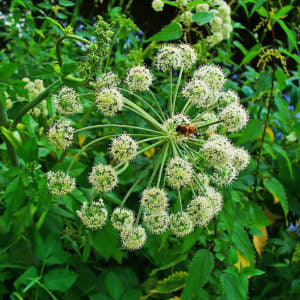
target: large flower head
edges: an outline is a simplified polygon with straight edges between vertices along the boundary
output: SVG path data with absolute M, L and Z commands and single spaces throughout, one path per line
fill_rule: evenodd
M 141 205 L 143 208 L 146 214 L 151 214 L 159 212 L 165 210 L 168 206 L 169 199 L 165 190 L 152 187 L 154 188 L 148 188 L 144 190 L 142 196 L 141 201 Z
M 108 213 L 104 206 L 103 200 L 99 199 L 98 201 L 94 201 L 90 203 L 86 202 L 83 202 L 80 210 L 77 211 L 77 214 L 81 220 L 84 225 L 89 229 L 95 230 L 100 229 L 105 225 L 107 218 Z
M 241 171 L 245 169 L 246 169 L 249 164 L 250 160 L 250 156 L 248 152 L 244 149 L 243 148 L 235 147 L 232 152 L 232 163 L 237 170 L 237 171 Z
M 79 98 L 77 92 L 72 88 L 66 87 L 62 87 L 58 92 L 57 94 L 53 96 L 53 100 L 56 107 L 58 113 L 62 115 L 72 115 L 82 110 L 82 107 L 79 101 Z
M 98 110 L 100 110 L 104 116 L 113 116 L 118 112 L 122 110 L 123 106 L 123 97 L 121 93 L 114 88 L 105 88 L 98 93 L 96 99 L 95 104 Z
M 146 240 L 146 234 L 145 229 L 141 226 L 127 225 L 122 228 L 120 234 L 122 245 L 125 249 L 132 250 L 136 250 L 142 248 Z
M 144 66 L 135 66 L 127 70 L 127 75 L 125 79 L 125 83 L 129 88 L 130 90 L 135 91 L 144 91 L 148 90 L 152 83 L 153 79 L 153 77 L 149 69 Z
M 64 149 L 64 150 L 68 149 L 71 145 L 73 141 L 74 129 L 71 125 L 71 121 L 67 120 L 60 119 L 59 121 L 55 121 L 50 127 L 48 130 L 47 134 L 49 141 L 55 148 L 60 149 Z
M 178 189 L 190 183 L 191 183 L 192 178 L 193 174 L 193 169 L 192 164 L 188 161 L 184 159 L 179 157 L 175 157 L 170 160 L 167 165 L 166 170 L 166 178 L 168 183 L 172 188 L 177 189 Z
M 175 70 L 181 67 L 182 61 L 181 52 L 179 48 L 175 46 L 171 45 L 167 45 L 160 48 L 154 60 L 157 70 L 163 71 L 170 70 L 174 69 Z
M 108 165 L 104 165 L 100 163 L 92 168 L 92 171 L 89 176 L 89 182 L 92 184 L 95 189 L 101 192 L 108 192 L 114 189 L 116 186 L 118 182 L 118 177 L 116 172 L 112 166 Z
M 178 212 L 174 214 L 171 214 L 170 217 L 170 229 L 172 233 L 178 237 L 183 237 L 188 234 L 192 232 L 194 227 L 192 220 L 187 212 Z
M 56 195 L 63 195 L 67 194 L 71 192 L 75 189 L 75 178 L 71 178 L 69 175 L 62 171 L 49 171 L 47 174 L 47 181 L 48 179 L 47 185 L 49 190 L 51 194 Z
M 136 142 L 127 134 L 123 134 L 113 139 L 111 146 L 110 153 L 113 159 L 115 160 L 119 163 L 121 162 L 132 161 L 136 158 L 138 146 Z
M 115 89 L 120 83 L 120 81 L 118 75 L 112 72 L 107 72 L 109 73 L 103 73 L 97 77 L 95 84 L 95 90 L 96 92 L 100 92 L 105 89 Z
M 184 70 L 188 70 L 192 68 L 195 64 L 197 60 L 197 54 L 196 52 L 191 45 L 187 44 L 179 44 L 179 46 L 178 46 L 181 53 L 181 66 L 183 69 Z
M 153 214 L 145 214 L 143 218 L 143 220 L 146 226 L 152 234 L 161 234 L 167 230 L 169 225 L 169 216 L 167 212 L 163 211 L 158 211 L 160 212 L 156 212 Z
M 130 210 L 126 208 L 117 207 L 113 212 L 111 217 L 111 221 L 114 228 L 120 231 L 125 225 L 129 225 L 132 226 L 135 220 L 133 211 Z

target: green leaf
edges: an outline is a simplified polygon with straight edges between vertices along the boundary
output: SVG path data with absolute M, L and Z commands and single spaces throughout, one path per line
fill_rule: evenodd
M 278 199 L 281 205 L 285 215 L 286 216 L 288 212 L 288 203 L 284 188 L 280 181 L 279 181 L 274 177 L 269 178 L 271 179 L 264 179 L 263 182 L 264 185 L 268 191 L 272 194 L 275 199 Z
M 176 7 L 178 7 L 177 3 L 175 2 L 177 1 L 160 0 L 166 4 Z
M 274 144 L 272 145 L 274 150 L 283 156 L 284 159 L 286 160 L 289 171 L 292 179 L 294 180 L 293 170 L 292 168 L 292 164 L 288 155 L 284 149 L 280 146 L 278 144 Z
M 214 265 L 214 259 L 213 254 L 204 249 L 200 249 L 194 256 L 192 260 L 191 264 L 189 268 L 189 276 L 187 279 L 186 285 L 182 294 L 181 297 L 182 300 L 186 300 L 193 299 L 197 294 L 198 289 L 206 283 Z
M 36 142 L 35 139 L 31 139 L 25 142 L 18 148 L 17 153 L 19 156 L 21 158 L 27 163 L 31 162 L 37 159 L 38 157 L 38 147 Z
M 240 67 L 245 64 L 247 64 L 251 62 L 263 49 L 263 48 L 261 44 L 257 44 L 251 48 L 247 54 L 243 59 L 240 65 Z
M 174 23 L 171 23 L 165 27 L 159 32 L 154 35 L 150 38 L 145 41 L 146 42 L 154 41 L 159 42 L 164 42 L 181 38 L 182 34 L 182 29 L 180 24 L 176 22 L 172 22 Z
M 287 13 L 293 9 L 293 6 L 291 5 L 287 5 L 289 6 L 285 6 L 278 11 L 275 16 L 278 17 L 282 17 L 287 14 Z
M 203 24 L 209 23 L 212 19 L 213 18 L 211 14 L 207 12 L 198 12 L 192 15 L 192 17 L 193 21 Z
M 22 205 L 25 199 L 25 191 L 21 177 L 22 176 L 19 176 L 12 181 L 11 181 L 7 188 L 5 192 L 6 199 L 8 212 L 13 212 L 20 208 Z
M 22 285 L 26 285 L 31 282 L 30 281 L 29 277 L 30 278 L 38 277 L 38 270 L 36 269 L 37 268 L 32 266 L 28 268 L 21 276 L 16 279 L 14 283 L 14 287 L 17 289 Z
M 262 133 L 263 129 L 263 125 L 260 119 L 254 119 L 250 121 L 246 127 L 242 132 L 241 136 L 237 141 L 236 143 L 240 145 L 242 144 L 256 140 Z
M 77 278 L 77 275 L 73 272 L 69 270 L 65 269 L 58 269 L 58 268 L 50 271 L 44 276 L 44 280 L 43 282 L 46 287 L 50 290 L 53 291 L 57 291 L 64 292 L 68 290 L 75 282 Z
M 192 1 L 187 4 L 186 7 L 191 7 L 195 6 L 199 4 L 206 3 L 206 1 L 200 0 L 194 0 L 196 1 Z
M 221 280 L 224 291 L 227 299 L 230 300 L 242 300 L 247 299 L 248 285 L 248 277 L 244 275 L 238 275 L 229 273 L 225 273 L 221 275 Z
M 74 62 L 66 62 L 65 64 L 64 62 L 61 68 L 61 73 L 65 76 L 69 74 L 74 73 L 77 71 L 78 63 Z
M 21 146 L 21 142 L 16 136 L 14 133 L 3 126 L 0 127 L 2 133 L 15 149 L 17 149 Z
M 120 280 L 118 276 L 117 276 L 111 271 L 106 275 L 105 280 L 106 288 L 109 294 L 114 300 L 118 300 L 124 292 L 124 289 L 122 281 Z
M 18 63 L 1 63 L 0 66 L 0 80 L 4 80 L 9 78 L 12 74 L 13 75 L 18 68 Z
M 255 5 L 254 5 L 250 14 L 251 17 L 253 13 L 263 5 L 266 1 L 267 0 L 257 0 L 256 2 L 255 0 Z
M 74 3 L 68 0 L 59 0 L 59 4 L 65 7 L 70 7 L 76 5 Z
M 234 225 L 234 229 L 233 233 L 232 238 L 233 243 L 236 245 L 237 249 L 243 253 L 249 260 L 252 265 L 254 262 L 254 257 L 255 253 L 253 247 L 253 246 L 246 231 L 245 230 L 240 224 L 236 223 Z
M 299 55 L 299 50 L 298 48 L 296 39 L 293 33 L 286 25 L 283 20 L 277 20 L 277 21 L 285 32 L 292 43 L 296 49 Z
M 166 294 L 168 294 L 183 288 L 185 285 L 186 280 L 188 276 L 188 272 L 175 272 L 162 280 L 158 282 L 158 283 L 155 289 L 151 291 L 151 293 Z

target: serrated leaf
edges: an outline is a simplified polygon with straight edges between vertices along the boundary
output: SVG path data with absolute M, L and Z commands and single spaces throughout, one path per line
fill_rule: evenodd
M 263 125 L 260 119 L 254 119 L 252 120 L 251 120 L 243 131 L 241 137 L 237 140 L 237 144 L 243 144 L 247 142 L 250 142 L 258 138 L 262 133 L 263 129 Z
M 285 160 L 286 160 L 289 171 L 292 179 L 294 180 L 293 170 L 292 168 L 292 164 L 289 157 L 286 152 L 282 147 L 277 144 L 274 144 L 272 148 L 277 152 L 282 155 Z
M 25 191 L 21 177 L 22 176 L 19 176 L 12 181 L 11 181 L 6 190 L 5 193 L 7 205 L 7 209 L 10 213 L 15 211 L 22 206 L 23 203 L 25 198 Z
M 235 252 L 237 252 L 238 260 L 236 264 L 235 265 L 238 269 L 239 271 L 243 268 L 249 267 L 250 266 L 250 262 L 249 259 L 238 250 Z
M 261 260 L 262 258 L 262 256 L 261 255 L 264 247 L 267 245 L 268 235 L 266 227 L 263 227 L 258 229 L 264 234 L 262 235 L 257 235 L 253 236 L 253 243 L 256 250 L 260 257 Z
M 105 280 L 106 288 L 110 296 L 115 300 L 121 299 L 120 298 L 122 294 L 123 294 L 124 290 L 123 284 L 119 277 L 117 276 L 111 271 L 106 275 Z
M 247 276 L 228 273 L 225 273 L 221 275 L 221 280 L 224 292 L 227 300 L 242 300 L 247 299 L 248 285 L 248 280 Z
M 43 283 L 49 290 L 54 291 L 66 292 L 75 282 L 77 278 L 77 275 L 73 272 L 69 270 L 65 269 L 53 269 L 47 273 L 44 277 Z
M 192 17 L 193 21 L 196 22 L 203 24 L 209 23 L 211 21 L 213 17 L 210 13 L 206 12 L 198 12 L 192 15 Z
M 286 216 L 288 212 L 288 203 L 284 188 L 280 181 L 279 181 L 274 177 L 269 178 L 271 179 L 264 179 L 263 182 L 264 185 L 269 192 L 273 195 L 273 196 L 275 200 L 275 196 L 278 199 L 281 205 L 285 215 Z
M 234 229 L 232 237 L 232 240 L 236 246 L 238 250 L 242 252 L 249 260 L 252 265 L 254 262 L 254 250 L 251 242 L 247 233 L 243 227 L 240 224 L 236 223 L 235 222 Z
M 197 294 L 198 289 L 204 285 L 208 281 L 208 277 L 212 270 L 214 265 L 214 259 L 213 254 L 204 249 L 200 249 L 194 256 L 190 265 L 189 270 L 189 275 L 187 279 L 186 285 L 182 294 L 181 297 L 182 300 L 186 300 L 193 299 Z
M 147 40 L 145 42 L 155 41 L 158 42 L 164 42 L 181 38 L 182 34 L 182 29 L 180 24 L 176 22 L 172 22 L 174 23 L 171 23 L 165 27 L 159 32 L 157 33 Z
M 170 275 L 166 278 L 158 282 L 158 283 L 155 289 L 151 291 L 151 293 L 166 294 L 182 289 L 185 285 L 186 280 L 188 276 L 188 274 L 189 273 L 181 271 L 183 272 L 176 272 Z

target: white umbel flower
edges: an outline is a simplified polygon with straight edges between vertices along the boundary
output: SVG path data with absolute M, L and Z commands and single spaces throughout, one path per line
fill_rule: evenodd
M 153 77 L 149 69 L 144 66 L 135 66 L 127 70 L 127 75 L 125 79 L 125 84 L 128 86 L 130 90 L 135 91 L 144 91 L 148 90 L 152 83 L 153 79 Z
M 236 102 L 234 103 L 239 103 L 240 99 L 237 93 L 234 91 L 230 89 L 230 90 L 223 92 L 220 93 L 219 102 L 222 105 L 226 105 Z
M 169 200 L 167 194 L 163 189 L 153 187 L 151 188 L 144 189 L 141 200 L 141 205 L 143 209 L 146 214 L 152 214 L 165 210 L 168 206 Z
M 217 102 L 218 98 L 214 95 L 209 87 L 204 81 L 195 79 L 190 81 L 186 84 L 182 90 L 182 95 L 195 105 L 200 108 L 207 108 L 213 105 Z
M 192 68 L 195 64 L 197 60 L 197 54 L 196 52 L 191 45 L 187 44 L 179 44 L 179 46 L 178 46 L 181 52 L 181 66 L 183 69 L 184 70 L 188 70 Z
M 105 88 L 97 94 L 97 98 L 96 99 L 95 104 L 98 110 L 100 110 L 104 116 L 113 116 L 118 112 L 122 110 L 123 106 L 123 97 L 121 93 L 119 92 L 114 88 Z
M 114 189 L 116 186 L 118 182 L 118 177 L 116 172 L 111 165 L 104 165 L 100 163 L 92 168 L 92 171 L 89 176 L 89 181 L 93 186 L 95 189 L 101 192 L 108 192 Z
M 129 225 L 132 226 L 135 220 L 133 211 L 130 210 L 126 208 L 116 207 L 111 216 L 111 221 L 114 228 L 120 231 L 125 225 Z
M 144 228 L 140 226 L 125 225 L 121 231 L 120 234 L 122 245 L 125 249 L 130 250 L 137 250 L 143 247 L 144 244 L 146 240 L 146 233 Z
M 185 140 L 185 136 L 181 134 L 178 134 L 176 131 L 177 126 L 183 124 L 191 124 L 191 120 L 187 115 L 180 113 L 175 115 L 174 116 L 169 118 L 164 122 L 163 127 L 163 131 L 168 134 L 168 136 L 177 142 L 181 142 L 184 138 Z
M 163 211 L 160 211 L 153 214 L 148 215 L 146 214 L 144 215 L 143 220 L 146 226 L 152 234 L 161 234 L 167 230 L 168 229 L 169 221 L 169 216 L 167 212 Z
M 163 2 L 160 0 L 153 0 L 152 3 L 152 7 L 155 11 L 159 12 L 163 10 L 164 6 L 164 2 Z
M 249 119 L 248 115 L 244 107 L 240 104 L 236 102 L 235 102 L 228 105 L 221 111 L 219 115 L 220 117 L 224 122 L 222 123 L 227 131 L 232 133 L 237 132 L 244 128 L 247 124 Z
M 192 19 L 193 13 L 190 11 L 184 11 L 179 17 L 179 21 L 185 25 L 186 27 L 190 27 L 193 22 L 193 17 Z
M 218 167 L 211 177 L 213 181 L 217 184 L 221 186 L 228 186 L 233 183 L 233 181 L 237 178 L 238 174 L 238 172 L 236 168 L 231 164 L 233 163 L 227 163 L 227 164 L 221 167 Z
M 123 134 L 113 139 L 110 150 L 110 153 L 113 159 L 117 161 L 119 163 L 128 161 L 132 161 L 136 158 L 138 146 L 136 142 L 132 139 L 130 135 L 126 134 Z
M 77 214 L 81 220 L 84 225 L 89 229 L 95 230 L 100 229 L 105 225 L 107 218 L 108 213 L 104 206 L 103 200 L 101 199 L 100 199 L 96 202 L 92 202 L 90 203 L 86 202 L 82 203 L 81 209 L 77 211 Z
M 170 217 L 170 229 L 173 234 L 180 238 L 185 236 L 193 231 L 194 227 L 193 223 L 188 213 L 184 212 L 178 212 L 175 214 L 171 214 Z
M 49 171 L 47 174 L 47 181 L 48 179 L 47 185 L 49 190 L 51 194 L 56 195 L 63 195 L 67 194 L 71 192 L 75 189 L 75 178 L 71 178 L 69 175 L 62 171 Z
M 195 71 L 193 75 L 193 79 L 195 79 L 203 81 L 213 90 L 221 90 L 224 86 L 226 80 L 226 76 L 225 73 L 221 67 L 207 64 L 200 67 Z
M 79 101 L 79 98 L 77 92 L 72 88 L 67 87 L 65 86 L 60 89 L 57 94 L 53 96 L 53 100 L 58 113 L 58 114 L 63 115 L 69 116 L 79 112 L 83 109 Z
M 176 70 L 176 69 L 180 68 L 182 61 L 180 50 L 178 47 L 171 45 L 167 45 L 160 48 L 154 60 L 157 70 L 162 71 L 164 71 L 172 69 Z
M 175 157 L 170 160 L 167 165 L 166 170 L 166 179 L 168 183 L 172 188 L 177 189 L 178 189 L 190 183 L 191 183 L 192 178 L 193 174 L 193 169 L 192 164 L 188 161 L 184 159 L 179 157 Z
M 69 148 L 72 145 L 74 132 L 74 128 L 70 125 L 72 123 L 68 120 L 66 120 L 60 119 L 52 124 L 48 130 L 47 133 L 48 138 L 50 143 L 57 149 L 61 149 L 65 150 Z
M 95 90 L 96 92 L 100 92 L 105 89 L 108 89 L 117 88 L 120 82 L 118 75 L 112 72 L 107 72 L 109 73 L 103 73 L 97 77 L 95 84 Z
M 246 169 L 249 164 L 250 160 L 250 157 L 249 152 L 242 148 L 236 147 L 233 150 L 231 160 L 234 166 L 237 170 L 239 172 L 245 169 Z

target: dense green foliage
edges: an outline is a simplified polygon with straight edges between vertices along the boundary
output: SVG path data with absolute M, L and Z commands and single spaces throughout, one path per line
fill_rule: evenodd
M 170 17 L 156 34 L 147 29 L 151 24 L 142 22 L 135 2 L 143 2 L 157 22 L 161 13 L 152 12 L 151 1 L 97 1 L 89 3 L 98 7 L 103 19 L 112 26 L 112 46 L 104 45 L 94 28 L 96 17 L 84 18 L 85 1 L 59 0 L 54 6 L 48 1 L 15 0 L 0 15 L 0 38 L 2 49 L 0 53 L 0 168 L 0 299 L 180 299 L 186 300 L 203 299 L 296 299 L 300 297 L 299 181 L 300 89 L 299 17 L 300 11 L 296 0 L 283 1 L 249 0 L 231 1 L 232 33 L 230 38 L 210 48 L 202 41 L 199 27 L 191 28 L 182 27 L 177 21 L 177 8 L 172 9 L 173 1 L 163 1 L 172 8 L 167 13 Z M 93 58 L 98 63 L 102 61 L 102 71 L 113 71 L 124 77 L 127 67 L 141 63 L 150 64 L 158 44 L 169 41 L 177 43 L 181 41 L 192 43 L 198 52 L 199 63 L 214 62 L 222 66 L 228 75 L 227 87 L 237 91 L 250 116 L 250 121 L 244 130 L 230 135 L 235 144 L 245 147 L 251 154 L 251 163 L 234 184 L 223 191 L 224 207 L 220 215 L 205 228 L 198 228 L 183 239 L 176 238 L 167 232 L 160 236 L 150 236 L 142 250 L 129 252 L 121 248 L 118 232 L 109 224 L 103 230 L 91 231 L 85 229 L 75 213 L 91 192 L 86 177 L 95 163 L 110 163 L 106 151 L 108 143 L 92 146 L 74 165 L 70 175 L 78 177 L 79 187 L 69 195 L 54 197 L 48 193 L 46 171 L 67 168 L 72 158 L 86 141 L 95 139 L 101 132 L 96 130 L 80 134 L 71 149 L 62 153 L 47 142 L 46 130 L 55 117 L 50 95 L 58 90 L 61 85 L 71 86 L 81 93 L 89 93 L 86 68 L 82 62 Z M 126 171 L 118 190 L 104 195 L 110 211 L 119 204 L 146 162 L 154 157 L 155 150 L 148 152 Z M 87 94 L 80 98 L 86 114 L 73 117 L 72 121 L 77 127 L 99 123 L 107 124 L 109 120 L 94 112 L 92 104 L 94 100 Z M 23 78 L 42 80 L 45 88 L 43 96 L 29 91 Z M 85 57 L 86 47 L 84 39 L 94 42 L 98 38 L 96 44 L 103 52 L 101 57 Z M 140 118 L 130 114 L 116 116 L 116 122 L 145 125 Z M 77 35 L 77 41 L 66 39 L 62 42 L 62 65 L 56 56 L 56 42 L 67 34 Z M 142 180 L 130 198 L 130 205 L 134 208 L 145 185 Z M 167 82 L 160 80 L 154 88 L 167 98 Z M 102 133 L 109 134 L 113 129 L 103 129 Z M 202 15 L 204 23 L 210 19 Z M 183 194 L 185 204 L 188 195 Z M 198 4 L 206 1 L 191 1 Z

